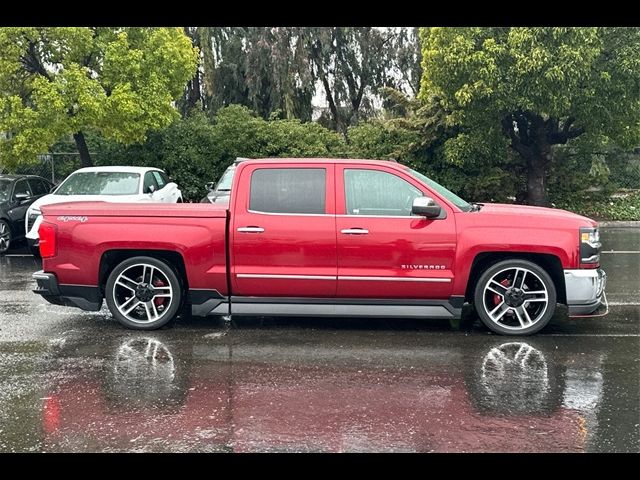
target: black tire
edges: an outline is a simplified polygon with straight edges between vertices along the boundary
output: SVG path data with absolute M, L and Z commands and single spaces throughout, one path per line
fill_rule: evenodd
M 507 259 L 491 265 L 480 277 L 474 289 L 474 305 L 479 317 L 486 327 L 496 333 L 507 335 L 530 335 L 539 331 L 547 325 L 554 313 L 557 305 L 555 285 L 549 274 L 540 266 L 530 261 L 517 259 Z M 505 305 L 507 313 L 503 315 L 504 323 L 497 322 L 492 320 L 487 304 L 493 294 L 486 291 L 488 284 L 494 276 L 503 273 L 508 276 L 509 269 L 523 269 L 534 274 L 527 281 L 538 286 L 528 291 L 539 291 L 543 285 L 546 290 L 546 307 L 543 302 L 535 303 L 530 303 L 517 307 L 520 313 L 522 307 L 532 309 L 535 315 L 530 326 L 523 326 L 516 318 L 516 308 L 512 308 L 508 303 L 504 294 L 501 299 Z M 527 311 L 529 318 L 531 312 Z M 510 287 L 505 286 L 505 291 Z
M 12 234 L 10 226 L 6 221 L 0 219 L 0 255 L 4 254 L 8 251 L 11 246 L 12 238 Z
M 154 330 L 160 328 L 175 319 L 181 306 L 183 295 L 181 282 L 179 280 L 178 275 L 172 266 L 166 262 L 153 257 L 143 256 L 136 256 L 123 261 L 114 268 L 110 274 L 106 283 L 105 292 L 105 297 L 107 305 L 113 316 L 123 325 L 128 328 L 138 330 Z M 161 272 L 170 285 L 172 295 L 170 299 L 169 306 L 154 320 L 145 320 L 141 319 L 137 321 L 126 316 L 120 311 L 116 303 L 122 301 L 122 288 L 118 294 L 114 288 L 117 279 L 124 271 L 137 265 L 144 265 L 151 266 Z M 138 282 L 138 278 L 133 280 Z M 135 316 L 135 311 L 131 316 Z M 146 303 L 154 302 L 155 300 Z

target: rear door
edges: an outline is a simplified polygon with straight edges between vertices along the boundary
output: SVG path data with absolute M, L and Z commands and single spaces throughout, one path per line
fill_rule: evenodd
M 267 164 L 247 165 L 242 171 L 237 183 L 239 187 L 235 194 L 230 236 L 232 236 L 232 278 L 234 294 L 242 296 L 321 297 L 335 297 L 337 271 L 335 217 L 334 165 L 325 163 L 302 163 L 272 166 Z

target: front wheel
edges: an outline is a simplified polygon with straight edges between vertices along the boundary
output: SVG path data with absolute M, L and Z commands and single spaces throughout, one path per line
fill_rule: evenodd
M 0 219 L 0 255 L 4 254 L 9 250 L 11 243 L 12 237 L 11 230 L 9 224 L 5 221 Z
M 492 331 L 506 335 L 529 335 L 537 332 L 546 326 L 555 312 L 556 306 L 556 290 L 553 281 L 547 272 L 537 264 L 529 261 L 512 259 L 499 262 L 493 265 L 482 274 L 475 286 L 474 303 L 479 316 L 483 323 Z
M 153 330 L 163 326 L 175 318 L 180 307 L 182 296 L 182 289 L 176 273 L 170 265 L 163 261 L 152 257 L 139 256 L 128 259 L 122 262 L 113 269 L 108 278 L 105 289 L 105 296 L 107 305 L 113 316 L 123 325 L 129 328 L 140 330 Z

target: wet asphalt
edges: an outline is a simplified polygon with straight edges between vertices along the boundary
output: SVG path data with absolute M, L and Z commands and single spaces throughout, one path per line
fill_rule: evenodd
M 640 452 L 640 228 L 603 228 L 603 246 L 602 264 L 608 275 L 609 316 L 570 320 L 562 306 L 544 331 L 532 337 L 507 337 L 491 334 L 467 309 L 461 321 L 236 318 L 231 326 L 217 319 L 180 319 L 170 327 L 152 332 L 125 331 L 105 309 L 95 314 L 49 304 L 33 293 L 32 272 L 40 268 L 39 261 L 18 251 L 0 258 L 0 452 L 538 452 Z

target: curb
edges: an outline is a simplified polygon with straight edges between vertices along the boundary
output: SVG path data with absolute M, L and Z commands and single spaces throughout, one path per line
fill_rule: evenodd
M 606 227 L 627 228 L 640 228 L 640 221 L 602 221 L 597 223 L 602 227 Z

